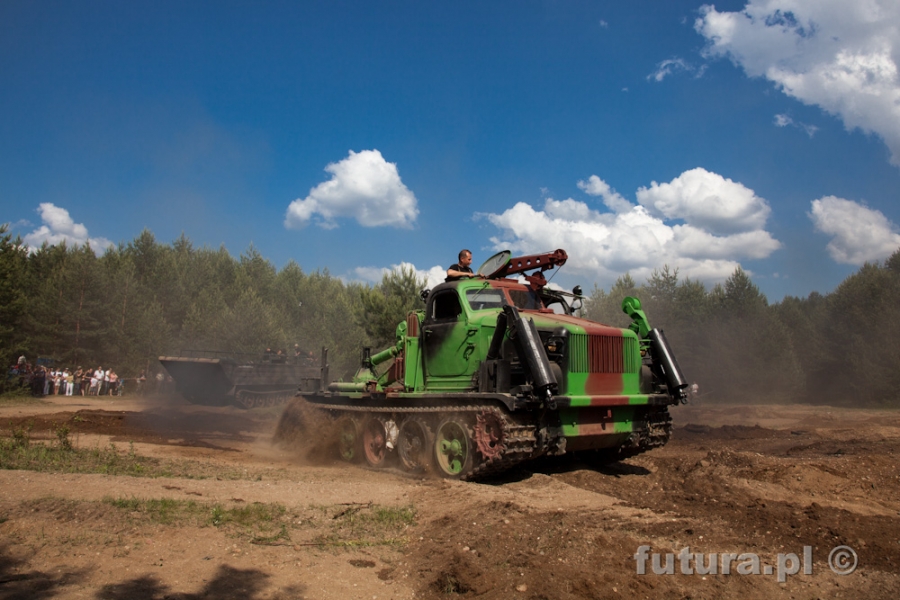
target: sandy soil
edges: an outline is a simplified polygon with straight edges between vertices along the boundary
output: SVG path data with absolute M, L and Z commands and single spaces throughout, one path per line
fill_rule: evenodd
M 0 406 L 0 435 L 30 423 L 32 440 L 54 442 L 54 429 L 65 423 L 78 448 L 129 447 L 139 455 L 194 464 L 205 478 L 159 478 L 0 470 L 0 598 L 281 598 L 332 599 L 484 598 L 563 599 L 602 598 L 895 598 L 900 596 L 900 412 L 800 406 L 689 406 L 673 408 L 676 432 L 667 447 L 611 466 L 594 467 L 566 457 L 535 461 L 490 482 L 474 484 L 409 476 L 392 468 L 377 471 L 330 461 L 303 465 L 296 453 L 272 445 L 279 411 L 188 406 L 173 400 L 144 401 L 54 398 L 46 402 Z M 231 528 L 202 524 L 152 522 L 103 502 L 102 498 L 185 499 L 226 508 L 273 502 L 284 506 L 292 524 L 278 540 L 258 541 Z M 336 530 L 349 514 L 363 515 L 379 507 L 415 510 L 415 522 L 380 535 L 381 544 L 319 543 L 325 540 L 351 540 L 363 534 Z M 836 546 L 849 546 L 857 556 L 858 568 L 846 576 L 829 568 L 829 554 Z M 697 563 L 677 556 L 687 546 L 691 553 L 717 554 L 718 574 L 682 573 Z M 762 574 L 738 574 L 738 561 L 753 570 L 747 556 L 733 562 L 730 574 L 721 574 L 722 553 L 758 555 Z M 654 574 L 653 565 L 666 566 L 666 553 L 674 553 L 673 574 Z M 636 553 L 647 545 L 646 574 L 639 574 Z M 777 569 L 780 555 L 785 582 L 778 582 Z

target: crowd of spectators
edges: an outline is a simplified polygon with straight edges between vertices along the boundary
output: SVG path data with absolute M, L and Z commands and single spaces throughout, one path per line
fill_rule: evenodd
M 121 396 L 124 392 L 126 380 L 118 375 L 113 368 L 104 369 L 101 365 L 93 369 L 80 366 L 73 368 L 62 368 L 40 365 L 31 365 L 23 355 L 9 370 L 7 380 L 18 379 L 21 386 L 30 388 L 33 396 L 61 395 L 70 396 L 78 395 L 85 396 Z M 143 393 L 146 382 L 146 374 L 142 371 L 139 377 L 127 379 L 135 384 L 135 391 L 139 394 Z

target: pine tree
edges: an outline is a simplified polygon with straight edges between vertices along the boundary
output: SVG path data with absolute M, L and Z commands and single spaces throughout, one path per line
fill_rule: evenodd
M 20 238 L 13 239 L 8 232 L 8 224 L 0 224 L 0 359 L 9 364 L 14 363 L 20 353 L 24 351 L 23 320 L 27 306 L 26 286 L 27 276 L 27 249 Z
M 381 283 L 373 288 L 363 288 L 360 295 L 361 309 L 357 316 L 360 326 L 364 329 L 374 345 L 381 347 L 393 344 L 395 340 L 395 334 L 398 324 L 406 319 L 407 314 L 411 311 L 425 308 L 420 294 L 425 285 L 425 279 L 417 276 L 414 269 L 410 267 L 402 267 L 384 274 Z

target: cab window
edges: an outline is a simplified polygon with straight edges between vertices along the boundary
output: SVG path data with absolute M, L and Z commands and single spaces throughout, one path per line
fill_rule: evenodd
M 543 308 L 543 304 L 538 294 L 528 289 L 523 290 L 513 289 L 508 290 L 510 299 L 515 306 L 520 309 L 526 309 L 537 310 Z
M 462 311 L 459 300 L 455 291 L 449 291 L 435 295 L 433 299 L 430 314 L 433 320 L 456 320 Z
M 483 289 L 470 289 L 466 291 L 466 299 L 472 311 L 476 311 L 488 309 L 496 309 L 501 308 L 506 303 L 503 294 L 500 290 L 487 288 Z

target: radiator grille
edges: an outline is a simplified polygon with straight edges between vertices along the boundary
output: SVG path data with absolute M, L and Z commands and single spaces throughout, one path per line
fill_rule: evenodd
M 637 342 L 634 338 L 628 337 L 576 334 L 569 334 L 569 371 L 577 373 L 631 373 L 639 371 L 639 363 L 637 359 Z

